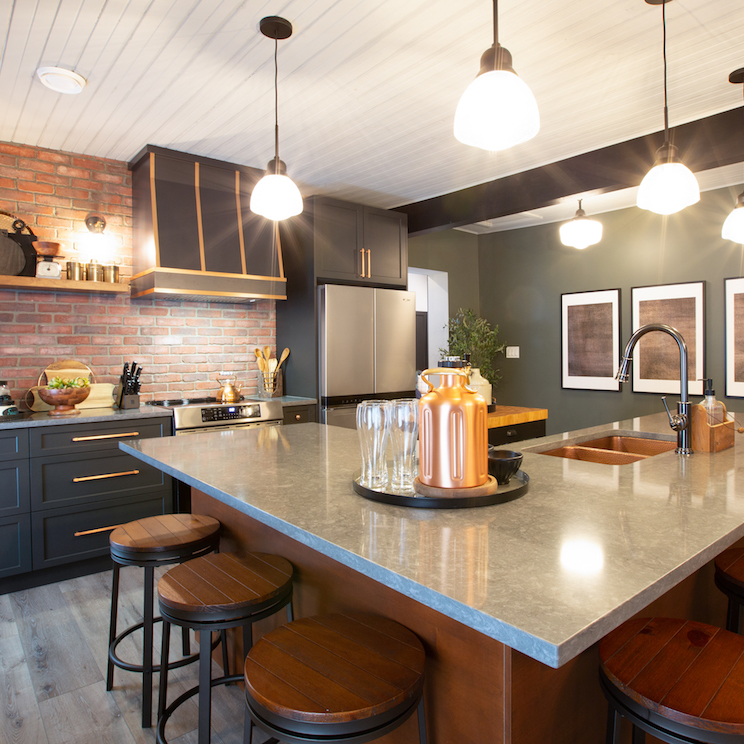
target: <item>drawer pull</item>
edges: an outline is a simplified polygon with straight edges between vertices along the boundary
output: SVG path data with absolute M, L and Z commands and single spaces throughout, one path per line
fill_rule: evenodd
M 73 437 L 71 442 L 80 442 L 100 440 L 119 438 L 127 437 L 138 436 L 139 432 L 135 431 L 133 432 L 119 433 L 87 436 L 79 437 Z
M 112 531 L 123 525 L 113 525 L 111 526 L 104 527 L 83 531 L 75 532 L 72 536 L 77 537 L 84 536 L 98 533 L 108 531 Z
M 516 436 L 517 434 L 517 430 L 513 429 L 507 429 L 506 433 L 508 437 L 509 436 Z
M 299 421 L 300 421 L 302 417 L 301 414 L 296 414 L 295 417 L 296 420 Z
M 105 479 L 123 476 L 136 475 L 140 473 L 139 469 L 138 470 L 125 471 L 113 473 L 96 475 L 72 478 L 73 483 L 85 482 L 89 481 Z

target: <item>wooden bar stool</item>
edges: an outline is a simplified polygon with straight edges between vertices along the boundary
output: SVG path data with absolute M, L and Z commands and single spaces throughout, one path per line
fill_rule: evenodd
M 728 608 L 726 629 L 733 632 L 739 633 L 741 628 L 741 613 L 744 602 L 744 549 L 738 548 L 732 548 L 721 553 L 715 560 L 715 575 L 714 580 L 716 585 L 728 598 Z
M 220 523 L 216 519 L 206 516 L 186 514 L 174 514 L 149 517 L 131 522 L 114 529 L 110 536 L 110 550 L 113 563 L 113 575 L 106 690 L 113 689 L 115 667 L 142 674 L 142 727 L 147 728 L 152 727 L 152 674 L 160 669 L 153 665 L 153 623 L 162 620 L 153 616 L 154 574 L 155 567 L 178 563 L 218 550 Z M 117 621 L 120 567 L 129 565 L 144 567 L 144 593 L 143 622 L 133 625 L 118 635 L 116 631 Z M 117 655 L 116 648 L 122 640 L 143 627 L 143 660 L 141 665 L 124 661 Z M 172 668 L 181 667 L 196 660 L 198 655 L 189 656 L 188 634 L 184 634 L 183 652 L 186 657 L 170 664 Z
M 417 709 L 420 744 L 426 744 L 426 728 L 423 699 L 425 653 L 421 642 L 413 632 L 389 619 L 369 614 L 332 615 L 298 619 L 263 636 L 248 653 L 245 664 L 248 744 L 252 741 L 253 723 L 272 737 L 265 744 L 276 742 L 364 742 L 376 739 L 398 727 Z
M 708 744 L 741 744 L 744 740 L 744 696 L 740 693 L 744 682 L 744 637 L 716 627 L 676 618 L 643 618 L 629 620 L 603 639 L 598 646 L 601 660 L 600 682 L 608 702 L 607 744 L 617 744 L 621 716 L 633 723 L 633 744 L 642 744 L 645 731 L 666 742 L 682 743 L 701 742 Z
M 164 623 L 163 632 L 157 738 L 158 744 L 166 744 L 165 727 L 173 712 L 184 702 L 198 692 L 199 700 L 198 743 L 203 744 L 210 742 L 211 708 L 211 686 L 244 680 L 242 673 L 229 675 L 226 659 L 223 655 L 224 676 L 211 680 L 211 631 L 242 627 L 244 655 L 252 645 L 252 623 L 269 616 L 286 606 L 288 620 L 292 622 L 292 564 L 281 556 L 259 553 L 238 554 L 224 553 L 210 555 L 186 562 L 169 570 L 158 583 L 158 595 L 161 615 Z M 176 699 L 170 706 L 166 707 L 169 641 L 171 624 L 200 631 L 199 684 Z

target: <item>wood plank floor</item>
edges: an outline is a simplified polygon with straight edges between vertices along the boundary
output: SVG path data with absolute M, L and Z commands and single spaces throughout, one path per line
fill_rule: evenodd
M 155 729 L 141 729 L 141 675 L 116 669 L 113 691 L 105 691 L 108 631 L 112 573 L 108 571 L 0 596 L 0 744 L 152 744 L 155 740 Z M 212 713 L 212 744 L 241 744 L 243 733 L 243 693 L 238 686 L 213 688 Z M 121 570 L 118 632 L 142 619 L 142 570 L 135 567 L 126 567 Z M 198 704 L 195 696 L 171 718 L 165 733 L 171 744 L 196 744 Z M 169 701 L 196 684 L 198 664 L 192 664 L 169 674 Z M 120 657 L 141 664 L 141 630 L 119 645 Z M 180 630 L 174 630 L 171 645 L 176 659 L 181 646 Z M 266 738 L 258 731 L 254 731 L 254 744 L 261 744 Z M 157 660 L 160 638 L 157 622 L 155 636 Z M 153 704 L 157 706 L 157 679 Z M 220 671 L 216 664 L 212 672 L 216 676 Z M 192 651 L 198 647 L 192 636 Z

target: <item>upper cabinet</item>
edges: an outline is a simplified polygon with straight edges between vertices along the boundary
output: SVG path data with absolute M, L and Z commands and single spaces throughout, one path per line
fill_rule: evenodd
M 322 197 L 316 197 L 310 200 L 309 208 L 312 212 L 312 239 L 315 275 L 319 281 L 327 281 L 379 286 L 405 287 L 407 280 L 407 218 L 405 214 Z

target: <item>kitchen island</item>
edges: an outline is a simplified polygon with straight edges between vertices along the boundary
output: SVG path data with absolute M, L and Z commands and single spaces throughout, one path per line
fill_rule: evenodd
M 530 483 L 527 493 L 513 502 L 483 508 L 446 510 L 410 509 L 367 501 L 352 490 L 352 475 L 360 464 L 355 432 L 313 424 L 123 443 L 123 450 L 193 486 L 195 511 L 213 514 L 225 524 L 226 546 L 283 553 L 297 566 L 297 616 L 342 608 L 378 611 L 408 625 L 423 638 L 429 659 L 426 699 L 434 744 L 446 741 L 498 742 L 565 741 L 601 742 L 605 707 L 597 684 L 596 641 L 629 617 L 646 609 L 723 622 L 725 603 L 712 584 L 710 560 L 744 535 L 744 472 L 735 449 L 683 459 L 670 452 L 627 465 L 605 465 L 544 456 L 530 450 L 612 430 L 616 433 L 645 432 L 656 438 L 673 439 L 664 415 L 655 415 L 519 444 Z M 384 741 L 404 741 L 411 733 L 406 726 Z

